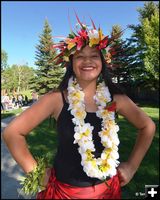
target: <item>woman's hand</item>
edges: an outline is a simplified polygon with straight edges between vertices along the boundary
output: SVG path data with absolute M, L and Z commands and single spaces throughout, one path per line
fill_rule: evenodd
M 128 162 L 124 162 L 120 163 L 120 164 L 117 169 L 118 173 L 119 180 L 120 182 L 120 186 L 122 187 L 129 183 L 130 181 L 133 177 L 136 171 Z

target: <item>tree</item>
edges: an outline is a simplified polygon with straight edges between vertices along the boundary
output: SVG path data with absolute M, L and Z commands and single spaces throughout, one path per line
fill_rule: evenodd
M 6 69 L 7 66 L 8 56 L 5 50 L 2 49 L 1 54 L 1 72 L 5 69 Z
M 115 51 L 117 52 L 115 56 L 113 58 L 113 66 L 111 69 L 111 71 L 113 78 L 114 81 L 120 84 L 125 84 L 125 83 L 129 84 L 130 82 L 130 85 L 133 80 L 132 73 L 132 67 L 133 59 L 129 57 L 132 55 L 131 52 L 132 49 L 127 41 L 128 40 L 123 40 L 122 37 L 123 32 L 121 26 L 119 25 L 115 25 L 112 27 L 111 36 L 113 37 L 120 33 L 121 33 L 117 39 L 115 39 L 115 44 L 116 48 Z
M 44 27 L 42 34 L 38 37 L 40 37 L 39 43 L 36 47 L 36 60 L 35 65 L 39 66 L 38 67 L 38 69 L 36 71 L 36 75 L 35 79 L 32 80 L 32 88 L 34 88 L 39 94 L 43 94 L 51 90 L 52 89 L 56 89 L 58 86 L 60 82 L 61 78 L 63 74 L 63 69 L 59 68 L 58 66 L 54 64 L 53 59 L 56 55 L 56 51 L 51 48 L 53 46 L 52 35 L 52 31 L 50 26 L 47 20 L 45 20 Z
M 145 68 L 148 73 L 156 80 L 154 81 L 158 81 L 159 77 L 159 12 L 157 11 L 151 16 L 150 21 L 148 18 L 144 18 L 143 22 L 142 20 L 143 27 L 142 25 L 142 29 L 144 36 L 144 41 L 146 45 L 146 50 L 144 54 L 145 54 L 144 61 Z
M 29 82 L 31 78 L 32 78 L 34 74 L 34 70 L 30 67 L 26 65 L 12 65 L 11 67 L 7 67 L 3 72 L 2 75 L 3 79 L 2 84 L 2 89 L 6 90 L 8 92 L 15 92 L 13 91 L 19 92 L 23 90 L 25 90 L 29 88 Z
M 136 25 L 130 25 L 130 27 L 133 31 L 133 33 L 131 39 L 135 46 L 135 49 L 134 47 L 137 62 L 138 78 L 135 73 L 135 77 L 137 84 L 137 85 L 141 85 L 141 86 L 153 89 L 158 89 L 159 87 L 159 79 L 158 75 L 159 67 L 159 4 L 157 4 L 153 2 L 146 2 L 143 8 L 139 8 L 138 10 L 139 14 L 139 18 L 140 24 Z

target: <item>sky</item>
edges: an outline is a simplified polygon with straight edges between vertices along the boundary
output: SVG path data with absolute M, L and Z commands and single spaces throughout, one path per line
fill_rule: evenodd
M 96 26 L 102 28 L 104 35 L 108 35 L 111 30 L 113 25 L 118 24 L 124 29 L 130 24 L 135 24 L 135 25 L 139 23 L 139 14 L 137 8 L 143 7 L 145 1 L 76 1 L 33 1 L 29 2 L 25 1 L 2 1 L 1 8 L 2 8 L 1 15 L 1 38 L 2 44 L 1 48 L 7 52 L 8 56 L 8 63 L 10 66 L 14 64 L 18 64 L 19 65 L 28 63 L 28 66 L 35 68 L 34 62 L 36 61 L 35 58 L 36 45 L 39 44 L 39 37 L 43 30 L 44 24 L 45 19 L 47 19 L 51 27 L 53 36 L 67 36 L 70 31 L 70 25 L 68 17 L 68 12 L 69 14 L 71 24 L 73 31 L 76 23 L 77 23 L 74 11 L 75 10 L 80 19 L 90 25 L 90 17 L 92 18 Z M 124 34 L 123 38 L 128 38 L 132 33 L 131 29 L 127 29 Z M 57 39 L 52 39 L 56 42 Z

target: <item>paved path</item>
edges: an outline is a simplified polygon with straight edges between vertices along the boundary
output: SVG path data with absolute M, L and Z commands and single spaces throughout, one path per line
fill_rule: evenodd
M 1 137 L 1 199 L 31 199 L 31 197 L 25 196 L 26 195 L 20 193 L 21 186 L 19 183 L 18 178 L 24 174 L 21 168 L 20 168 L 12 157 Z M 14 116 L 13 116 L 1 120 L 1 132 L 7 126 L 9 122 L 13 120 Z M 33 196 L 32 199 L 35 199 Z

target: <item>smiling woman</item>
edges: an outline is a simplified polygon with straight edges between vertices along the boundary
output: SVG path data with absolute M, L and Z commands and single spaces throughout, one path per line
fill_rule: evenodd
M 86 46 L 79 52 L 75 53 L 75 54 L 73 57 L 73 70 L 76 75 L 77 78 L 80 83 L 81 79 L 83 81 L 87 81 L 87 82 L 95 80 L 100 73 L 102 69 L 102 63 L 100 53 L 96 48 L 92 48 L 88 46 Z
M 129 183 L 132 179 L 148 149 L 152 141 L 155 130 L 155 126 L 152 120 L 130 99 L 113 83 L 109 76 L 108 70 L 108 66 L 113 65 L 113 57 L 116 53 L 115 39 L 119 36 L 120 32 L 114 37 L 104 36 L 100 28 L 97 30 L 95 25 L 92 20 L 92 28 L 88 28 L 84 23 L 83 25 L 76 15 L 79 26 L 77 33 L 71 32 L 69 36 L 59 43 L 53 46 L 53 48 L 59 48 L 60 54 L 54 60 L 62 66 L 67 66 L 66 73 L 57 91 L 52 91 L 44 95 L 34 104 L 9 124 L 3 133 L 3 137 L 10 151 L 17 162 L 27 174 L 27 177 L 23 183 L 25 189 L 31 193 L 37 193 L 37 199 L 121 199 L 121 187 Z M 48 169 L 43 162 L 43 159 L 36 160 L 29 151 L 26 143 L 25 136 L 34 128 L 50 115 L 54 117 L 57 122 L 58 143 L 58 147 L 54 162 L 53 167 Z M 135 145 L 128 159 L 125 162 L 119 163 L 119 139 L 118 135 L 119 127 L 115 120 L 115 113 L 117 112 L 125 117 L 130 123 L 134 125 L 138 132 Z

